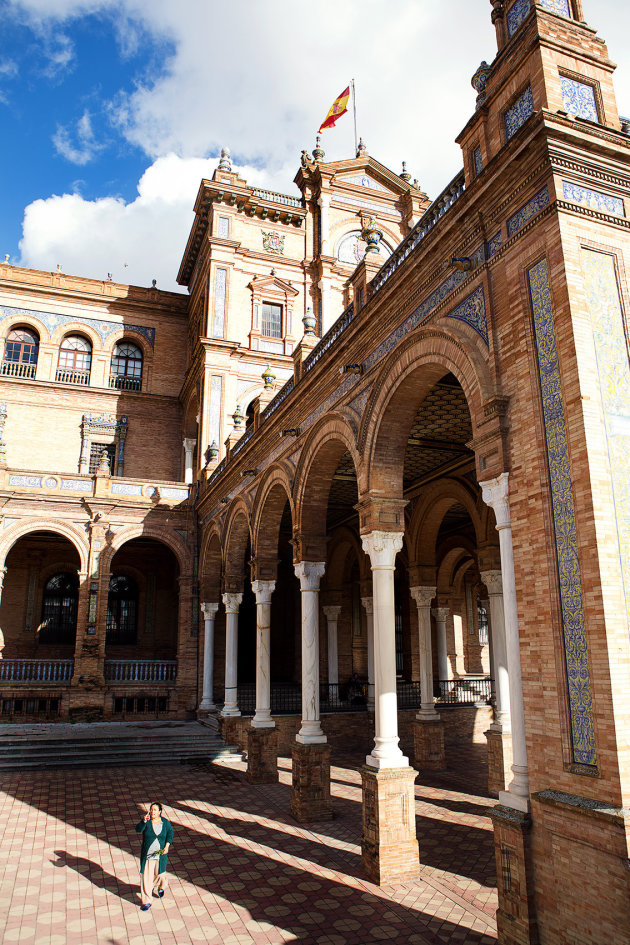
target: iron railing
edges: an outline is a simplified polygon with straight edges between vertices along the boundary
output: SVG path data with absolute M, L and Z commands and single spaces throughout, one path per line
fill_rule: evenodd
M 177 669 L 177 660 L 117 660 L 105 659 L 105 681 L 110 682 L 133 682 L 170 683 L 176 681 Z
M 441 704 L 469 704 L 481 702 L 490 702 L 492 695 L 492 679 L 488 677 L 466 678 L 439 681 L 439 688 L 440 694 L 437 701 Z
M 110 374 L 109 383 L 110 388 L 131 391 L 141 391 L 142 381 L 141 377 L 130 377 L 122 375 Z
M 55 682 L 68 682 L 72 679 L 74 659 L 0 659 L 0 682 L 25 683 L 40 682 L 44 683 Z

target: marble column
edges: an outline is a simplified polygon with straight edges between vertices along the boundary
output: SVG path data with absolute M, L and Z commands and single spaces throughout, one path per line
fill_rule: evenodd
M 202 701 L 199 706 L 199 710 L 206 711 L 215 711 L 216 709 L 213 698 L 214 645 L 214 627 L 216 614 L 219 608 L 219 603 L 201 603 L 200 608 L 204 618 L 204 644 Z
M 363 549 L 369 556 L 372 574 L 374 629 L 375 705 L 375 744 L 362 769 L 362 832 L 361 843 L 363 867 L 371 880 L 381 885 L 413 881 L 419 877 L 418 843 L 416 839 L 414 784 L 417 773 L 409 764 L 399 746 L 397 710 L 395 632 L 394 573 L 396 553 L 402 549 L 403 533 L 376 530 L 362 536 Z
M 506 652 L 509 677 L 509 697 L 513 758 L 512 771 L 513 777 L 507 791 L 499 792 L 500 804 L 525 812 L 529 812 L 529 786 L 522 687 L 519 632 L 509 498 L 508 473 L 503 473 L 497 478 L 480 483 L 483 499 L 494 511 L 499 536 L 503 593 Z
M 252 589 L 256 599 L 256 620 L 257 624 L 256 647 L 256 709 L 251 725 L 255 728 L 275 728 L 275 723 L 271 717 L 270 702 L 270 691 L 271 687 L 270 672 L 270 628 L 271 596 L 275 588 L 275 581 L 263 580 L 252 581 Z
M 294 566 L 296 576 L 300 579 L 302 623 L 302 723 L 292 750 L 292 776 L 291 811 L 294 817 L 301 822 L 332 819 L 333 813 L 330 790 L 330 748 L 321 726 L 319 714 L 319 584 L 325 570 L 325 562 L 302 561 Z
M 433 691 L 433 668 L 431 636 L 431 602 L 437 592 L 435 586 L 416 586 L 410 588 L 410 594 L 417 605 L 420 667 L 421 705 L 414 724 L 414 761 L 419 767 L 437 770 L 445 768 L 445 758 L 443 724 L 435 709 Z
M 446 622 L 450 612 L 449 607 L 435 607 L 431 612 L 435 619 L 436 623 L 437 650 L 438 662 L 438 680 L 447 680 L 451 678 L 451 674 L 448 660 L 447 649 Z
M 512 745 L 509 703 L 510 695 L 506 647 L 504 607 L 501 572 L 497 570 L 481 572 L 481 578 L 487 589 L 489 597 L 491 664 L 494 683 L 494 717 L 489 729 L 485 732 L 488 748 L 488 794 L 496 798 L 505 788 L 510 779 L 512 760 Z
M 238 705 L 238 692 L 237 687 L 238 671 L 238 616 L 243 593 L 224 593 L 223 600 L 226 611 L 226 636 L 225 659 L 225 697 L 224 706 L 221 715 L 225 717 L 235 717 L 241 715 Z
M 368 679 L 367 706 L 369 712 L 373 712 L 375 708 L 374 664 L 374 632 L 373 609 L 373 597 L 362 597 L 361 602 L 366 614 L 367 632 Z
M 338 620 L 342 607 L 339 605 L 328 605 L 323 608 L 327 623 L 328 667 L 328 684 L 331 689 L 330 696 L 336 700 L 338 693 L 338 684 L 339 680 L 338 667 Z
M 0 567 L 0 600 L 1 602 L 4 582 L 7 572 L 7 567 Z M 4 658 L 3 657 L 3 652 L 5 645 L 5 641 L 3 633 L 0 627 L 0 659 Z
M 183 443 L 185 456 L 184 469 L 184 482 L 190 485 L 193 481 L 193 459 L 194 449 L 197 441 L 193 438 L 184 438 Z

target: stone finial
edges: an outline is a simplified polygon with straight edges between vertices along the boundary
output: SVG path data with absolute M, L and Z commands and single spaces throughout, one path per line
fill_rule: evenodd
M 471 80 L 471 84 L 477 93 L 476 107 L 479 108 L 485 100 L 486 96 L 486 85 L 488 78 L 492 71 L 490 65 L 484 60 L 477 69 Z
M 411 181 L 411 174 L 407 171 L 406 166 L 407 168 L 406 161 L 402 161 L 402 170 L 399 176 L 403 180 L 408 183 Z
M 206 450 L 206 464 L 216 463 L 219 458 L 219 448 L 217 444 L 216 440 L 213 440 Z
M 364 142 L 360 137 L 356 152 L 356 158 L 360 158 L 366 156 L 368 153 L 367 147 Z
M 268 391 L 272 390 L 273 386 L 276 376 L 271 369 L 268 364 L 261 376 L 263 380 L 264 386 L 264 390 Z
M 109 477 L 111 475 L 110 462 L 110 458 L 107 450 L 103 450 L 100 459 L 98 469 L 98 476 L 105 476 Z
M 218 167 L 219 170 L 227 172 L 232 172 L 232 167 L 231 156 L 229 148 L 223 147 L 221 151 L 221 155 L 220 160 Z
M 312 337 L 315 335 L 316 319 L 310 307 L 309 307 L 302 319 L 302 321 L 304 328 L 304 333 L 305 337 Z
M 374 218 L 371 216 L 364 226 L 361 232 L 361 239 L 366 242 L 366 255 L 369 253 L 379 253 L 379 243 L 383 236 L 382 230 L 380 230 Z
M 56 268 L 57 272 L 62 272 L 62 266 L 61 264 L 57 264 Z
M 316 145 L 312 152 L 315 162 L 321 162 L 325 156 L 325 153 L 320 144 L 321 140 L 321 136 L 317 134 L 316 139 Z
M 155 279 L 153 279 L 151 288 L 154 289 L 158 288 L 157 287 L 157 280 Z
M 10 262 L 10 254 L 5 254 L 4 258 L 4 262 L 5 264 L 9 264 Z
M 237 404 L 234 414 L 232 416 L 234 427 L 234 429 L 241 429 L 244 420 L 244 416 L 241 405 Z

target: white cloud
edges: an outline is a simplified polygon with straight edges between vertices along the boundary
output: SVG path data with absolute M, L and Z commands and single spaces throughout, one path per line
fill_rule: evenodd
M 4 60 L 0 62 L 0 77 L 9 78 L 15 77 L 18 73 L 18 68 L 17 63 L 11 60 Z
M 67 127 L 58 126 L 52 140 L 57 153 L 72 163 L 82 166 L 90 162 L 104 146 L 96 140 L 93 130 L 89 112 L 85 110 L 81 118 L 77 121 L 75 134 L 76 144 L 73 143 L 73 136 Z
M 211 176 L 217 164 L 216 160 L 184 159 L 172 154 L 157 159 L 145 172 L 138 185 L 138 197 L 130 204 L 115 196 L 90 201 L 75 193 L 36 200 L 25 209 L 19 265 L 53 271 L 60 263 L 65 272 L 104 280 L 111 271 L 114 280 L 148 286 L 155 277 L 161 289 L 180 290 L 175 280 L 193 219 L 192 209 L 200 180 Z M 250 166 L 238 169 L 252 183 L 276 188 L 280 181 Z

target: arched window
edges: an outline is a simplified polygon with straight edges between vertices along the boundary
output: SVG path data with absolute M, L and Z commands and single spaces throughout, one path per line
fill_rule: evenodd
M 79 581 L 77 573 L 62 572 L 52 576 L 47 582 L 44 589 L 42 605 L 42 615 L 39 633 L 39 644 L 74 644 L 76 636 L 77 610 Z
M 111 576 L 109 588 L 107 612 L 106 639 L 106 645 L 134 645 L 137 641 L 137 630 L 138 588 L 136 582 L 130 577 L 126 575 Z
M 142 378 L 142 351 L 138 346 L 124 340 L 115 345 L 111 364 L 110 387 L 126 390 L 141 390 Z
M 56 380 L 68 383 L 88 385 L 90 380 L 91 356 L 92 351 L 90 342 L 85 337 L 78 335 L 69 335 L 64 338 L 60 349 L 58 367 L 56 374 Z
M 2 374 L 5 375 L 31 378 L 35 377 L 39 340 L 38 336 L 33 330 L 25 328 L 15 328 L 10 331 L 7 337 L 2 364 Z

